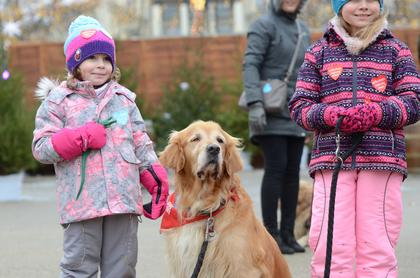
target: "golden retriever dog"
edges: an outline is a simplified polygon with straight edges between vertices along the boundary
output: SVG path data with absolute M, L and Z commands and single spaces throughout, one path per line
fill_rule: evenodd
M 276 278 L 291 277 L 287 264 L 276 243 L 256 216 L 253 210 L 253 203 L 241 184 L 240 180 L 236 173 L 242 170 L 242 162 L 239 155 L 240 140 L 229 135 L 217 123 L 209 121 L 196 121 L 183 130 L 170 135 L 169 144 L 160 155 L 160 160 L 163 165 L 174 170 L 175 198 L 169 200 L 167 208 L 162 220 L 161 230 L 165 238 L 168 262 L 171 276 L 178 278 L 189 278 L 194 271 L 206 233 L 207 221 L 211 214 L 214 218 L 214 231 L 205 253 L 201 269 L 196 277 L 221 278 L 237 277 L 242 278 L 271 277 Z M 176 209 L 176 216 L 181 224 L 170 227 L 165 226 L 165 218 Z
M 298 243 L 305 248 L 308 244 L 308 236 L 310 225 L 310 220 L 313 191 L 313 187 L 308 181 L 301 180 L 300 184 L 296 214 L 294 233 Z

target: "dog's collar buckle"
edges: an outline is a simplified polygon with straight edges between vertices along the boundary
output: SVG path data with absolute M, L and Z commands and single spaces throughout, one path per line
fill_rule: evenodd
M 206 222 L 205 237 L 205 241 L 211 241 L 215 238 L 216 234 L 215 230 L 214 229 L 214 216 L 213 218 L 212 213 L 210 210 L 210 216 L 207 220 Z

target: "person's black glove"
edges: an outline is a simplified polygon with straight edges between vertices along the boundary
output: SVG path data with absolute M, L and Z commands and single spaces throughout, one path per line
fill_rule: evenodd
M 266 125 L 266 116 L 264 108 L 262 103 L 260 102 L 256 102 L 249 106 L 249 115 L 248 113 L 249 118 L 249 122 L 252 129 L 259 130 L 259 131 L 263 129 Z

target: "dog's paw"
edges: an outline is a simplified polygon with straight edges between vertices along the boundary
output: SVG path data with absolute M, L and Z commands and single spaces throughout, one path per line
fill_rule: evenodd
M 303 236 L 297 240 L 298 244 L 302 246 L 303 247 L 307 247 L 308 245 L 308 235 L 304 235 L 306 236 Z

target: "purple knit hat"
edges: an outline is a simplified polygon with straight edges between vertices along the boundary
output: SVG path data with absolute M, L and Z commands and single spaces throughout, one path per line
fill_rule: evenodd
M 66 57 L 66 65 L 69 72 L 73 73 L 77 66 L 78 66 L 85 60 L 91 56 L 97 54 L 105 54 L 110 58 L 113 69 L 115 68 L 115 43 L 111 36 L 102 26 L 97 20 L 91 17 L 80 15 L 70 24 L 68 31 L 68 36 L 64 45 L 64 53 Z

